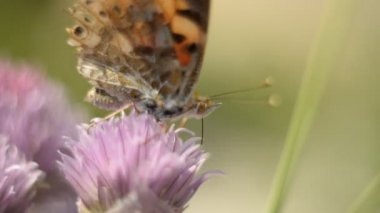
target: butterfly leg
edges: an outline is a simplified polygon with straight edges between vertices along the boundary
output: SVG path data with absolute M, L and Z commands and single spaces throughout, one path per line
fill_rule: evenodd
M 123 112 L 132 106 L 132 104 L 130 103 L 128 103 L 124 105 L 117 110 L 111 113 L 104 117 L 105 120 L 107 120 L 113 117 L 118 114 Z

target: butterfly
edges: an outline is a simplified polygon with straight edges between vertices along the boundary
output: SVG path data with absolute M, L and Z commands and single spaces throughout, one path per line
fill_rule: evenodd
M 221 105 L 206 97 L 201 96 L 194 92 L 194 88 L 198 80 L 205 48 L 210 2 L 209 0 L 77 0 L 73 7 L 68 10 L 76 21 L 75 25 L 67 30 L 69 34 L 69 45 L 76 47 L 78 54 L 78 72 L 93 86 L 87 94 L 86 100 L 99 108 L 110 110 L 117 110 L 132 103 L 138 112 L 146 112 L 154 116 L 160 121 L 173 120 L 180 118 L 203 118 L 212 112 Z

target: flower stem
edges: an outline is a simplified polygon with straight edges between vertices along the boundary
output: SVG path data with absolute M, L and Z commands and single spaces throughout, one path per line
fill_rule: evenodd
M 319 103 L 330 73 L 335 70 L 338 65 L 349 27 L 350 26 L 357 0 L 331 0 L 327 2 L 325 11 L 319 31 L 311 49 L 295 106 L 286 138 L 284 147 L 276 173 L 276 174 L 273 182 L 266 213 L 277 213 L 281 211 L 290 183 L 291 177 L 301 149 L 313 123 L 314 118 L 318 110 Z
M 380 207 L 380 196 L 379 198 L 380 192 L 380 172 L 370 183 L 365 189 L 359 196 L 356 201 L 352 204 L 347 212 L 350 213 L 373 212 L 375 212 L 379 211 Z

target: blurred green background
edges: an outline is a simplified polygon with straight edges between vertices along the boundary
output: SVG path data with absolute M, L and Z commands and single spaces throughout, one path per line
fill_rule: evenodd
M 204 125 L 205 147 L 212 155 L 205 169 L 219 169 L 225 171 L 226 175 L 214 178 L 205 184 L 191 202 L 187 212 L 216 212 L 220 213 L 245 212 L 264 212 L 271 184 L 280 155 L 295 100 L 310 48 L 318 30 L 323 10 L 327 1 L 299 0 L 214 0 L 212 7 L 207 52 L 198 87 L 202 94 L 212 94 L 255 86 L 268 76 L 272 76 L 276 81 L 274 88 L 236 95 L 235 100 L 225 100 L 223 107 L 207 118 Z M 283 212 L 290 213 L 306 212 L 315 213 L 325 212 L 329 213 L 344 212 L 380 170 L 380 98 L 379 92 L 380 64 L 380 0 L 361 0 L 356 10 L 351 27 L 344 40 L 345 46 L 339 62 L 339 66 L 331 75 L 316 118 L 303 150 Z M 76 58 L 74 49 L 65 44 L 67 37 L 64 28 L 74 23 L 64 10 L 73 2 L 69 0 L 0 0 L 0 56 L 19 62 L 30 62 L 40 67 L 53 79 L 65 85 L 73 102 L 87 108 L 95 117 L 103 114 L 82 101 L 89 85 L 76 71 Z M 255 100 L 262 99 L 273 92 L 281 95 L 283 102 L 280 107 L 273 108 L 260 104 L 254 104 Z M 200 133 L 201 125 L 200 121 L 191 121 L 188 127 Z

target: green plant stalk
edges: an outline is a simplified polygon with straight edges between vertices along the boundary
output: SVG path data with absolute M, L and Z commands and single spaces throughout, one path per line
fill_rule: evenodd
M 380 174 L 378 174 L 364 190 L 350 207 L 347 212 L 350 213 L 354 213 L 373 212 L 378 212 L 380 209 Z
M 330 0 L 327 3 L 319 31 L 311 49 L 295 106 L 286 138 L 284 148 L 277 169 L 269 196 L 269 200 L 266 213 L 276 213 L 281 212 L 283 204 L 289 188 L 291 177 L 301 149 L 307 137 L 318 109 L 319 103 L 321 98 L 330 73 L 334 71 L 338 66 L 340 57 L 346 41 L 347 35 L 358 0 Z

